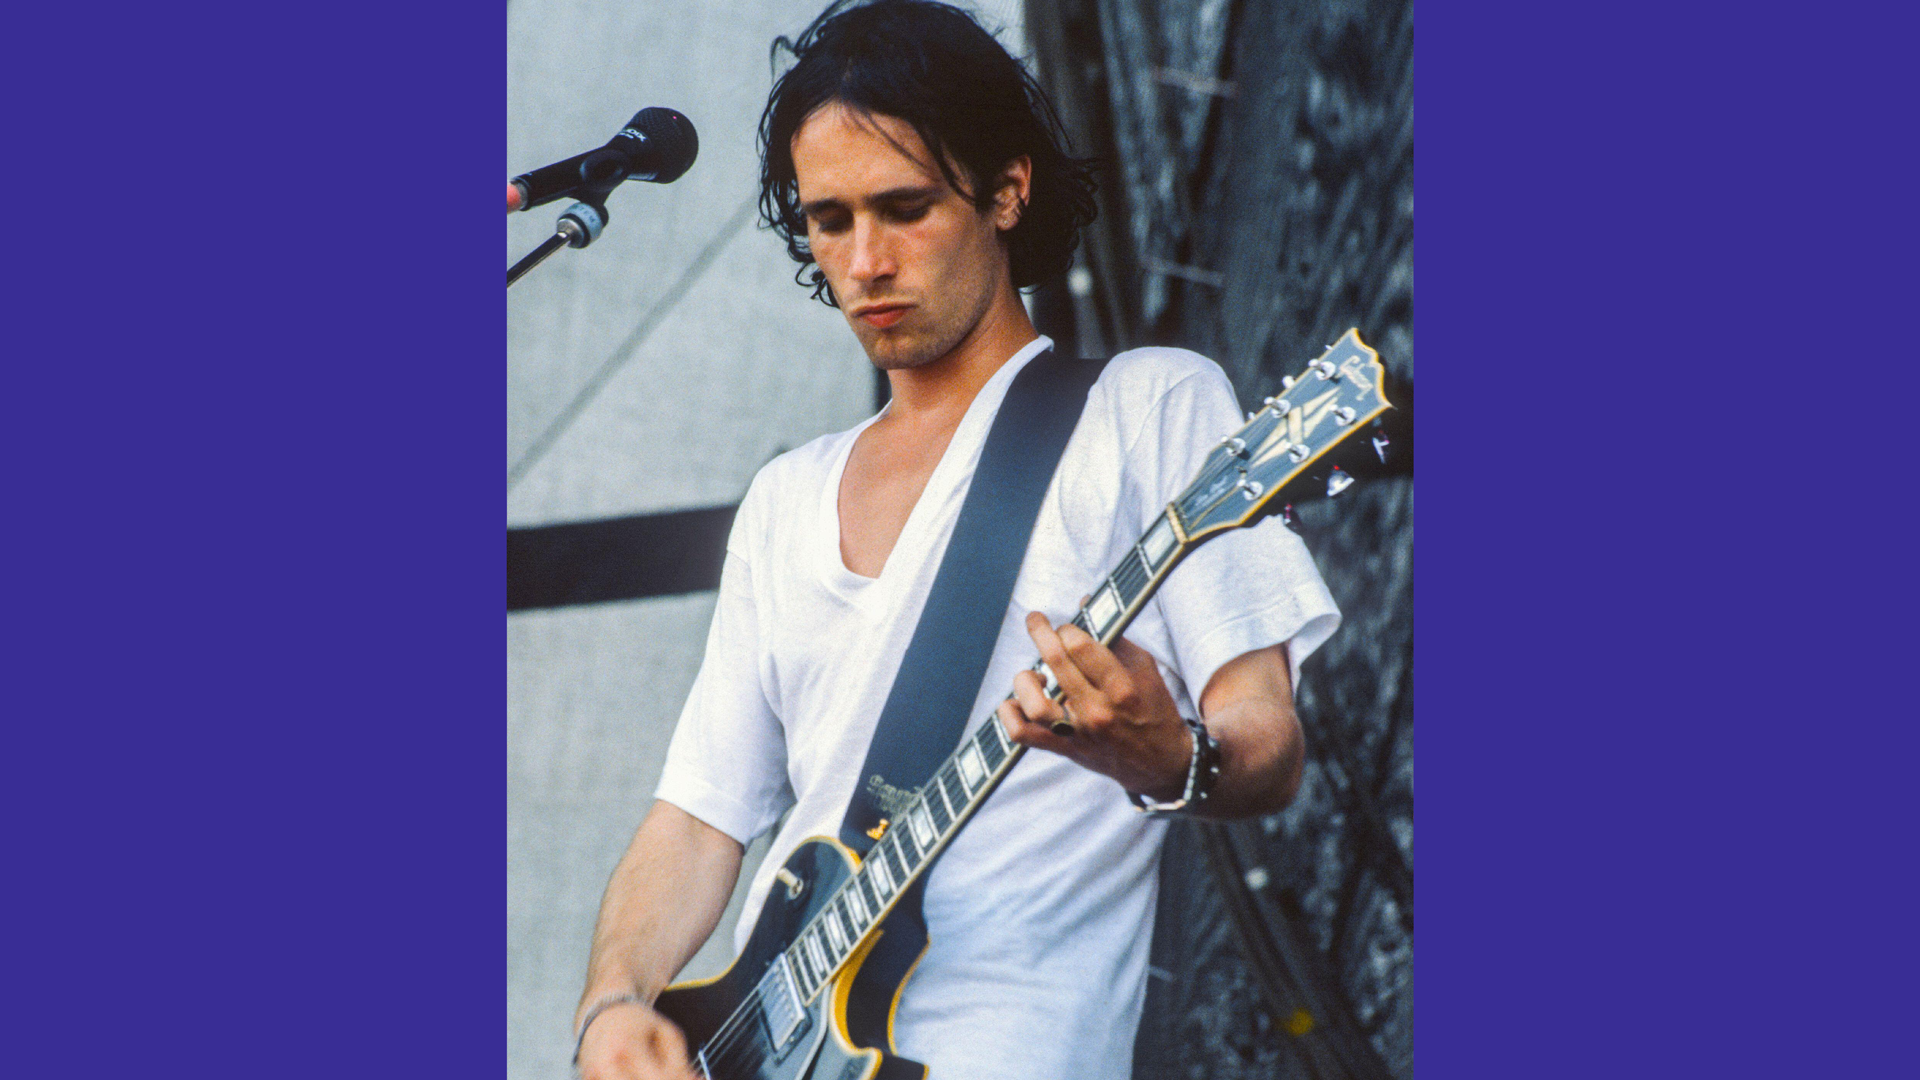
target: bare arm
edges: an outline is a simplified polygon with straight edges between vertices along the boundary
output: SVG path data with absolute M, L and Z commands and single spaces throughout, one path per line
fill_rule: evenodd
M 1014 741 L 1060 754 L 1119 782 L 1124 789 L 1164 801 L 1181 795 L 1192 753 L 1192 741 L 1151 655 L 1122 637 L 1110 650 L 1072 623 L 1054 631 L 1043 614 L 1028 617 L 1028 630 L 1066 693 L 1066 709 L 1048 699 L 1032 671 L 1015 676 L 1014 697 L 1000 707 L 999 714 Z M 1221 746 L 1222 772 L 1202 812 L 1210 818 L 1236 818 L 1272 812 L 1289 804 L 1299 786 L 1304 755 L 1304 740 L 1293 709 L 1290 670 L 1284 644 L 1243 654 L 1219 668 L 1200 696 L 1201 718 Z M 1053 735 L 1048 726 L 1070 712 L 1076 729 L 1071 736 Z
M 629 994 L 640 1000 L 603 1007 L 591 1022 L 580 1050 L 580 1069 L 584 1079 L 691 1077 L 684 1038 L 674 1026 L 651 1009 L 651 1003 L 712 933 L 729 899 L 743 859 L 741 844 L 672 804 L 656 800 L 607 885 L 595 931 L 586 987 L 575 1014 L 575 1030 L 597 1006 Z
M 1294 710 L 1290 667 L 1285 644 L 1241 655 L 1220 668 L 1201 695 L 1200 710 L 1211 734 L 1221 742 L 1222 773 L 1205 815 L 1231 819 L 1275 812 L 1290 804 L 1300 785 L 1305 754 L 1304 737 Z M 1165 798 L 1177 797 L 1178 791 L 1166 791 Z

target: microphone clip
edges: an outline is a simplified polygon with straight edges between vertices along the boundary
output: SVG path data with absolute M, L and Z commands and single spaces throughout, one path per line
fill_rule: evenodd
M 508 287 L 561 247 L 584 248 L 600 236 L 611 216 L 604 204 L 604 193 L 598 202 L 578 201 L 566 209 L 557 220 L 554 234 L 509 270 L 507 276 Z

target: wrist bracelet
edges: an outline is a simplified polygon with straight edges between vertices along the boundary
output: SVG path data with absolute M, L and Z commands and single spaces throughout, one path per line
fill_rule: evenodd
M 639 995 L 632 993 L 623 993 L 605 997 L 597 1001 L 587 1012 L 578 1030 L 571 1064 L 577 1068 L 581 1051 L 588 1028 L 601 1013 L 608 1009 L 621 1004 L 647 1004 Z
M 1185 786 L 1181 796 L 1171 802 L 1156 802 L 1138 793 L 1128 792 L 1128 797 L 1137 809 L 1149 816 L 1194 811 L 1205 805 L 1220 771 L 1221 755 L 1218 741 L 1211 737 L 1203 723 L 1194 719 L 1182 717 L 1189 730 L 1193 745 Z

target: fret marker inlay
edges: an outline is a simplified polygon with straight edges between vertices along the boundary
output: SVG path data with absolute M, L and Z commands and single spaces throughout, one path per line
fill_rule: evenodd
M 1170 524 L 1164 514 L 1156 520 L 1152 528 L 1143 539 L 1140 546 L 1143 552 L 1147 557 L 1150 568 L 1159 569 L 1167 555 L 1171 553 L 1175 545 L 1175 538 Z
M 1116 597 L 1111 584 L 1102 587 L 1087 606 L 1093 624 L 1090 632 L 1097 636 L 1106 630 L 1122 611 L 1122 605 Z
M 987 772 L 977 745 L 969 741 L 958 760 L 962 776 L 970 793 L 978 788 L 984 780 Z
M 910 812 L 908 818 L 912 833 L 920 848 L 924 851 L 933 849 L 937 834 L 926 806 L 922 803 L 914 806 Z

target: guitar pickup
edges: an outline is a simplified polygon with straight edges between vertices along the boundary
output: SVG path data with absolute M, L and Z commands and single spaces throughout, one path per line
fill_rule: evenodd
M 761 1007 L 760 1016 L 767 1044 L 772 1049 L 775 1060 L 783 1059 L 800 1041 L 811 1025 L 811 1015 L 804 1006 L 787 957 L 779 956 L 761 980 L 758 989 Z

